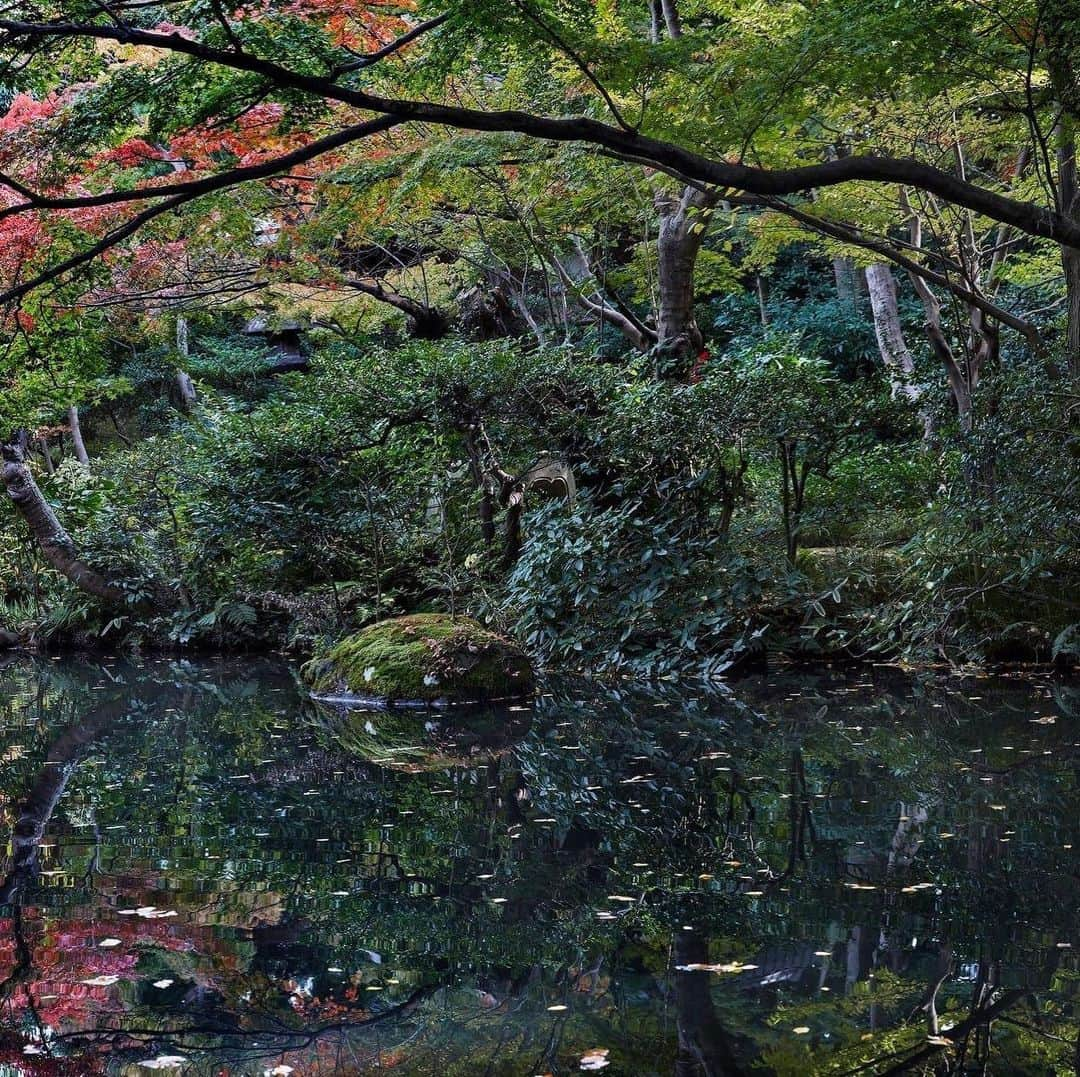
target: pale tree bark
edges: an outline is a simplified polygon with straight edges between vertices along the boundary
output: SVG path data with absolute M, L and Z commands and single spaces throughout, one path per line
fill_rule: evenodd
M 90 467 L 90 460 L 84 443 L 78 409 L 76 405 L 70 405 L 68 409 L 68 423 L 72 439 L 74 451 L 77 460 L 86 467 Z
M 189 412 L 196 406 L 198 397 L 194 384 L 189 374 L 183 370 L 179 370 L 176 375 L 176 387 L 182 410 Z
M 876 336 L 881 356 L 889 375 L 893 396 L 903 396 L 914 402 L 920 398 L 922 392 L 914 382 L 915 363 L 905 339 L 899 315 L 896 283 L 891 267 L 885 263 L 877 262 L 866 267 L 865 274 Z
M 663 16 L 660 0 L 649 0 L 648 4 L 650 19 L 650 26 L 649 37 L 650 43 L 656 44 L 660 41 L 662 36 Z
M 579 243 L 575 243 L 573 254 L 564 258 L 548 252 L 542 252 L 566 288 L 582 308 L 618 330 L 639 351 L 648 351 L 657 341 L 657 334 L 627 309 L 621 309 L 601 291 L 587 254 Z
M 759 317 L 762 327 L 768 327 L 769 321 L 767 306 L 768 290 L 766 282 L 759 272 L 755 276 L 755 291 L 758 304 Z
M 47 437 L 42 437 L 38 439 L 38 447 L 43 459 L 47 474 L 52 475 L 55 473 L 55 466 Z
M 855 271 L 853 261 L 849 258 L 838 257 L 831 260 L 838 299 L 842 302 L 850 304 L 854 302 L 855 294 Z
M 682 30 L 680 18 L 675 0 L 660 0 L 660 8 L 667 33 L 670 38 L 676 39 L 682 36 Z
M 193 410 L 197 402 L 197 394 L 192 379 L 184 368 L 190 355 L 189 332 L 189 326 L 187 318 L 179 316 L 176 322 L 176 349 L 180 362 L 176 375 L 176 386 L 180 404 L 182 410 L 189 412 Z
M 80 559 L 74 543 L 41 492 L 25 459 L 24 439 L 4 445 L 2 477 L 7 494 L 19 515 L 25 520 L 38 544 L 43 556 L 48 563 L 86 593 L 107 603 L 120 604 L 126 600 L 124 591 L 111 583 Z

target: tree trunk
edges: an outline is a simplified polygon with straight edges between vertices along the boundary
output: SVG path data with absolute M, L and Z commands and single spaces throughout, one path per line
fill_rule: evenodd
M 38 447 L 43 459 L 46 471 L 51 477 L 55 472 L 55 467 L 47 437 L 42 437 L 38 439 Z
M 1080 250 L 1062 245 L 1060 249 L 1066 289 L 1066 354 L 1069 373 L 1074 377 L 1080 377 Z M 1058 181 L 1062 213 L 1072 220 L 1080 220 L 1080 187 L 1077 179 L 1076 146 L 1070 122 L 1063 120 L 1057 152 Z
M 739 1077 L 744 1071 L 737 1059 L 731 1038 L 720 1022 L 711 997 L 710 971 L 694 967 L 708 964 L 708 948 L 705 940 L 698 933 L 685 930 L 676 932 L 673 950 L 678 1042 L 677 1077 L 696 1075 L 700 1077 Z
M 444 312 L 389 288 L 380 279 L 372 283 L 356 279 L 351 279 L 346 282 L 348 287 L 393 307 L 407 316 L 407 324 L 410 335 L 418 339 L 431 340 L 441 339 L 449 332 L 450 321 Z
M 832 265 L 838 299 L 843 303 L 854 306 L 856 300 L 858 272 L 851 258 L 843 257 L 837 257 L 832 260 Z
M 865 273 L 877 341 L 882 360 L 888 372 L 894 397 L 901 395 L 916 402 L 922 394 L 913 382 L 915 363 L 905 340 L 899 316 L 896 283 L 891 268 L 885 263 L 874 263 L 866 267 Z
M 649 41 L 654 44 L 659 42 L 661 38 L 661 28 L 663 21 L 663 16 L 661 8 L 660 0 L 649 0 L 648 5 L 649 9 L 650 21 Z
M 659 304 L 657 328 L 657 348 L 678 356 L 696 357 L 703 348 L 703 337 L 694 316 L 694 278 L 696 263 L 717 196 L 714 192 L 688 186 L 679 195 L 663 192 L 655 196 L 659 216 L 658 241 L 658 276 Z
M 187 319 L 180 315 L 176 322 L 176 348 L 180 363 L 176 375 L 176 385 L 181 411 L 190 412 L 194 408 L 197 402 L 197 395 L 194 385 L 190 376 L 184 368 L 190 353 L 189 344 L 189 327 Z
M 672 39 L 676 39 L 682 36 L 682 30 L 680 17 L 677 9 L 675 0 L 660 0 L 660 6 L 664 22 L 668 35 Z
M 85 445 L 82 434 L 78 410 L 77 406 L 71 404 L 68 409 L 68 422 L 70 430 L 75 454 L 78 461 L 86 467 L 90 467 L 90 460 Z
M 760 322 L 761 326 L 767 328 L 769 324 L 768 309 L 767 311 L 768 288 L 767 284 L 763 277 L 759 273 L 755 275 L 755 290 L 758 303 L 758 307 Z
M 193 410 L 197 402 L 197 393 L 190 375 L 185 371 L 179 370 L 176 375 L 176 384 L 181 410 L 188 412 Z
M 120 604 L 126 600 L 124 590 L 111 584 L 79 558 L 73 542 L 39 489 L 25 460 L 25 452 L 21 443 L 4 445 L 2 477 L 7 494 L 16 510 L 26 521 L 39 546 L 46 561 L 83 591 L 107 603 Z

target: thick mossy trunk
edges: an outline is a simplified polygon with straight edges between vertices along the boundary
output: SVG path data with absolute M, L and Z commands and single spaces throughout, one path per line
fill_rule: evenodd
M 25 459 L 25 451 L 20 443 L 4 445 L 2 478 L 7 494 L 16 510 L 28 525 L 37 542 L 46 561 L 83 591 L 107 603 L 120 604 L 126 600 L 124 591 L 111 583 L 80 559 L 72 540 L 41 492 Z
M 657 349 L 682 357 L 696 358 L 703 348 L 703 335 L 696 321 L 694 309 L 696 263 L 716 199 L 714 192 L 687 187 L 678 195 L 666 193 L 657 197 L 656 202 L 659 215 L 658 234 L 658 290 Z

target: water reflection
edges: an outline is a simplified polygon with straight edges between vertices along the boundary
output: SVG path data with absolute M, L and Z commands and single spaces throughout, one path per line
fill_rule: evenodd
M 14 662 L 0 669 L 0 821 L 10 835 L 0 888 L 0 1063 L 25 1073 L 360 1073 L 388 1067 L 414 1074 L 661 1074 L 979 1072 L 1063 1074 L 1076 1068 L 1077 816 L 1075 688 L 1022 680 L 914 678 L 889 670 L 743 681 L 731 691 L 625 691 L 556 684 L 531 713 L 415 717 L 327 711 L 301 699 L 287 670 L 257 663 Z

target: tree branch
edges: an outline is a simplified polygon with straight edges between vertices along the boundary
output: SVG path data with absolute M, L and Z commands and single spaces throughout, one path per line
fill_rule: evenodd
M 872 252 L 903 268 L 920 280 L 935 283 L 961 299 L 1023 335 L 1032 347 L 1037 349 L 1041 347 L 1037 327 L 1030 322 L 1006 310 L 983 296 L 946 276 L 925 266 L 901 253 L 887 243 L 866 236 L 856 227 L 822 219 L 778 199 L 742 199 L 730 197 L 726 200 L 734 204 L 765 206 L 792 218 L 817 232 Z
M 17 301 L 40 286 L 51 282 L 92 261 L 138 231 L 152 220 L 191 201 L 199 196 L 236 185 L 246 180 L 236 178 L 236 172 L 259 172 L 260 176 L 269 176 L 280 170 L 285 157 L 296 158 L 296 154 L 307 154 L 302 159 L 310 159 L 333 148 L 394 126 L 398 121 L 391 117 L 383 117 L 355 126 L 267 164 L 222 174 L 191 183 L 173 185 L 174 191 L 179 187 L 183 191 L 142 211 L 89 247 L 20 284 L 0 293 L 0 306 Z M 246 179 L 259 178 L 249 174 Z
M 347 73 L 369 67 L 403 48 L 424 34 L 445 23 L 449 18 L 449 13 L 444 13 L 419 24 L 404 34 L 377 50 L 358 57 L 352 61 L 338 66 L 332 77 L 336 78 Z

